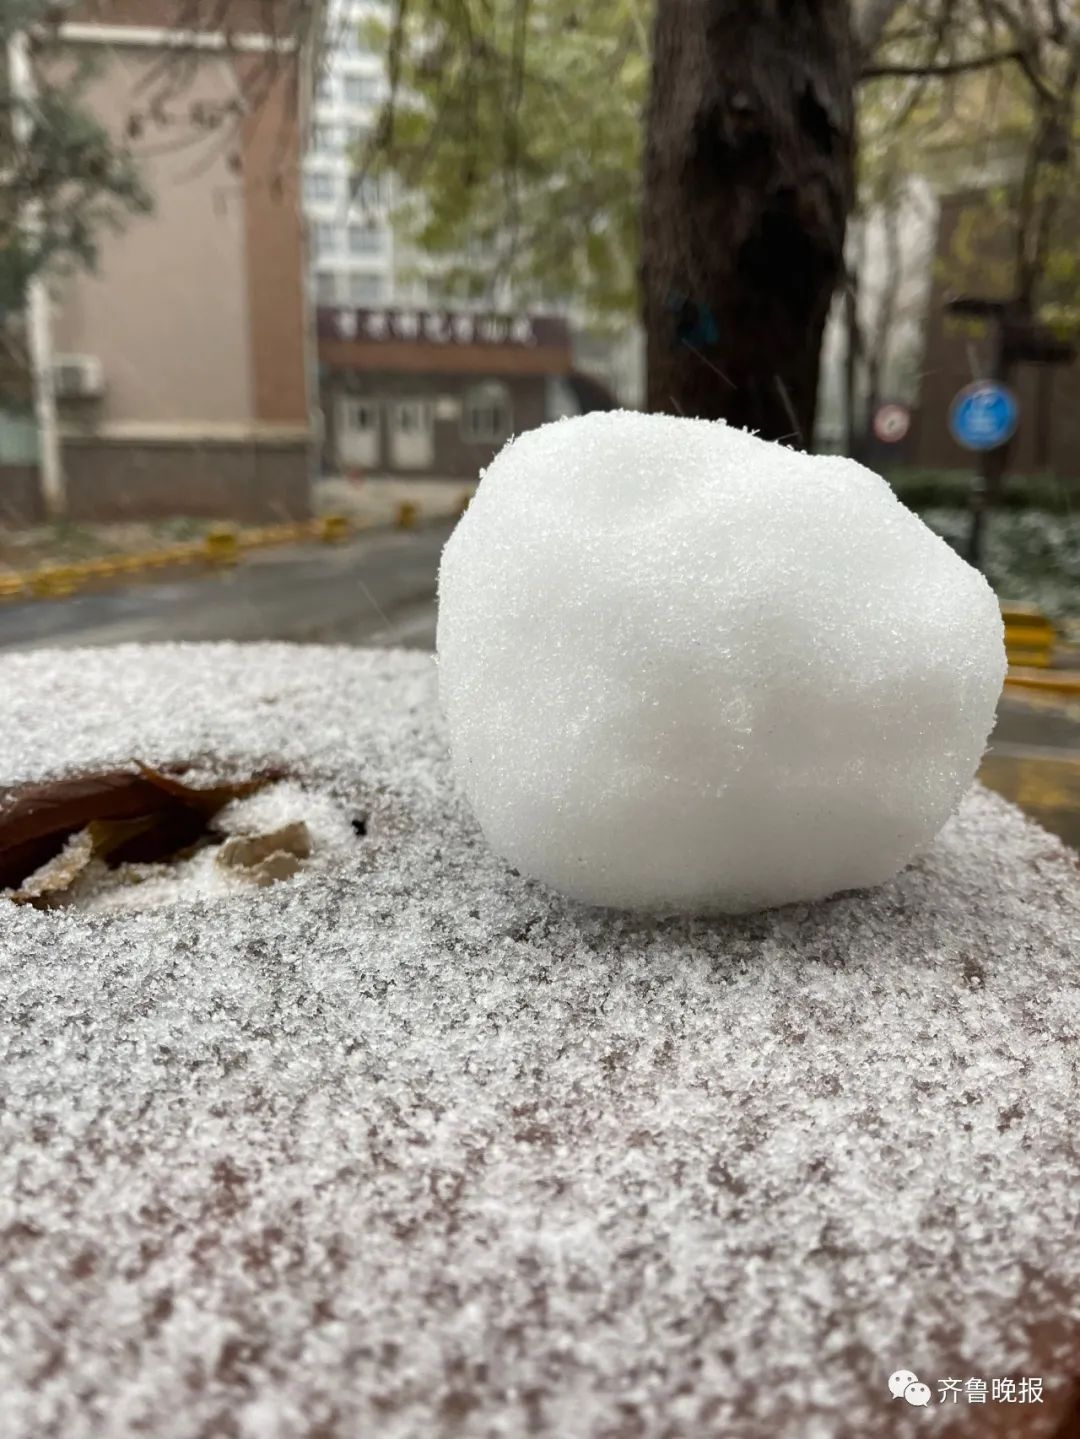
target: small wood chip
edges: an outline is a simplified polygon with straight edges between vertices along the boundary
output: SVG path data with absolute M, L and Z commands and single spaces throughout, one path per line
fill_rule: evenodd
M 61 900 L 72 888 L 94 858 L 93 838 L 90 829 L 84 829 L 69 838 L 62 850 L 26 878 L 18 889 L 7 891 L 7 896 L 17 903 L 46 907 Z
M 235 835 L 226 840 L 217 851 L 217 862 L 226 868 L 244 870 L 252 869 L 279 855 L 302 860 L 310 857 L 312 845 L 309 832 L 305 822 L 299 821 L 284 826 L 272 832 L 261 835 Z

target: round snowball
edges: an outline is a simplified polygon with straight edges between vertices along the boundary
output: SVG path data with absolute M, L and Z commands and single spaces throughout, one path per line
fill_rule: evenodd
M 991 726 L 1005 670 L 1002 617 L 987 581 L 900 503 L 883 479 L 845 458 L 805 455 L 717 422 L 609 411 L 548 424 L 511 441 L 493 462 L 445 549 L 440 570 L 438 640 L 440 691 L 456 773 L 489 843 L 510 864 L 572 897 L 603 905 L 658 911 L 741 912 L 884 882 L 930 843 L 972 781 Z

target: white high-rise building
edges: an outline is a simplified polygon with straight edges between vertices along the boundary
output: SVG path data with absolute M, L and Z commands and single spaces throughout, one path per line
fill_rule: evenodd
M 370 134 L 386 94 L 384 58 L 364 46 L 362 20 L 387 15 L 384 0 L 332 0 L 328 7 L 326 55 L 314 102 L 310 149 L 304 165 L 304 206 L 308 224 L 314 302 L 320 306 L 375 306 L 399 300 L 412 301 L 421 298 L 395 282 L 395 238 L 388 220 L 388 196 L 385 185 L 370 180 L 353 196 L 355 159 Z

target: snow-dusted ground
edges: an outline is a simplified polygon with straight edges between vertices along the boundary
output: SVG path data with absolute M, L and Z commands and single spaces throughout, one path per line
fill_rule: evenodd
M 0 783 L 131 761 L 196 760 L 220 775 L 282 761 L 328 812 L 368 816 L 368 832 L 301 876 L 268 889 L 113 914 L 0 908 L 3 1065 L 0 1122 L 0 1390 L 4 1439 L 236 1436 L 240 1439 L 442 1439 L 442 1435 L 774 1439 L 931 1433 L 1051 1434 L 1080 1335 L 1080 1187 L 1077 1183 L 1080 879 L 1068 851 L 999 800 L 976 788 L 926 857 L 880 890 L 733 920 L 650 920 L 580 907 L 510 873 L 486 849 L 449 779 L 429 657 L 361 651 L 219 646 L 26 655 L 0 661 Z M 1043 1376 L 1046 1405 L 938 1405 L 938 1378 Z M 925 1412 L 890 1398 L 886 1378 L 897 1368 L 914 1369 L 935 1395 Z

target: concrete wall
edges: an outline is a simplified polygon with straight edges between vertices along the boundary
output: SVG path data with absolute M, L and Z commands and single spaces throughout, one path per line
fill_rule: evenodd
M 66 452 L 68 472 L 68 515 L 73 520 L 114 521 L 161 518 L 179 515 L 232 519 L 247 523 L 275 523 L 308 518 L 311 514 L 308 445 L 253 440 L 155 441 L 88 439 L 68 442 Z
M 93 354 L 104 366 L 104 396 L 61 403 L 64 468 L 73 516 L 90 519 L 178 514 L 224 515 L 242 519 L 292 518 L 307 513 L 311 465 L 303 233 L 299 191 L 300 127 L 297 57 L 260 53 L 162 52 L 147 29 L 134 43 L 65 43 L 64 64 L 89 56 L 97 70 L 87 93 L 88 104 L 114 135 L 125 135 L 132 114 L 143 126 L 132 147 L 155 206 L 152 215 L 133 217 L 120 232 L 102 234 L 98 271 L 57 281 L 53 339 L 56 355 Z M 158 4 L 153 15 L 114 4 L 96 7 L 98 18 L 128 24 L 168 22 L 169 6 Z M 191 116 L 234 107 L 217 128 L 204 129 Z M 169 121 L 154 120 L 155 100 Z
M 104 235 L 97 273 L 74 275 L 58 285 L 53 334 L 56 353 L 90 353 L 102 360 L 106 385 L 104 399 L 69 405 L 69 416 L 99 428 L 125 422 L 203 423 L 249 421 L 255 417 L 247 272 L 244 180 L 229 169 L 228 150 L 216 132 L 204 137 L 184 123 L 165 129 L 151 129 L 145 142 L 135 146 L 144 180 L 154 199 L 153 215 L 131 219 L 120 233 Z M 87 104 L 112 133 L 120 133 L 161 58 L 150 50 L 103 51 L 100 72 L 87 92 Z M 230 59 L 212 55 L 200 57 L 177 110 L 235 102 L 240 92 Z
M 942 203 L 937 249 L 938 266 L 929 307 L 917 426 L 914 430 L 911 463 L 924 468 L 974 469 L 975 457 L 952 440 L 948 425 L 949 409 L 958 390 L 990 372 L 993 341 L 989 325 L 981 331 L 946 314 L 945 300 L 960 288 L 967 293 L 1005 297 L 1011 282 L 1011 235 L 1004 225 L 996 234 L 985 228 L 974 231 L 979 249 L 968 255 L 962 227 L 965 211 L 981 211 L 982 198 L 976 193 L 950 197 Z M 1009 382 L 1020 403 L 1020 424 L 1008 456 L 1008 470 L 1015 475 L 1046 473 L 1073 480 L 1080 478 L 1080 361 L 1067 366 L 1020 364 Z
M 260 424 L 308 427 L 312 397 L 309 393 L 309 362 L 315 353 L 309 335 L 305 279 L 306 262 L 301 193 L 301 147 L 295 67 L 281 71 L 269 85 L 265 77 L 265 56 L 238 56 L 237 66 L 247 94 L 257 97 L 243 121 L 244 207 L 253 413 Z
M 0 525 L 16 527 L 38 524 L 44 522 L 45 512 L 36 464 L 11 464 L 0 461 Z

